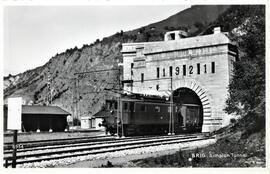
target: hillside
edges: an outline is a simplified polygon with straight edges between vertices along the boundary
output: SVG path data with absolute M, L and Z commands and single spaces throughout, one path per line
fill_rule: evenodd
M 244 157 L 226 158 L 210 158 L 194 159 L 193 164 L 194 167 L 265 167 L 265 73 L 265 6 L 249 5 L 235 6 L 193 6 L 166 19 L 134 30 L 125 32 L 121 31 L 100 41 L 79 48 L 67 49 L 64 53 L 57 54 L 53 57 L 44 65 L 17 75 L 11 75 L 4 78 L 4 95 L 5 99 L 10 96 L 23 96 L 27 104 L 31 101 L 36 104 L 45 104 L 48 96 L 48 88 L 47 83 L 49 77 L 51 80 L 52 104 L 60 106 L 72 113 L 76 115 L 90 115 L 98 111 L 103 105 L 105 98 L 113 97 L 114 92 L 106 92 L 105 88 L 113 88 L 118 89 L 117 83 L 118 79 L 118 71 L 95 73 L 88 74 L 84 76 L 80 75 L 74 75 L 74 73 L 96 70 L 117 68 L 117 64 L 122 61 L 122 56 L 120 52 L 122 43 L 129 42 L 158 41 L 163 40 L 163 33 L 169 30 L 182 29 L 188 31 L 189 36 L 208 34 L 212 33 L 213 26 L 221 26 L 223 31 L 228 31 L 230 38 L 238 44 L 239 53 L 239 61 L 234 64 L 234 76 L 229 86 L 229 97 L 226 103 L 225 112 L 237 114 L 242 118 L 238 120 L 232 118 L 229 126 L 212 133 L 217 137 L 217 143 L 208 147 L 184 152 L 180 151 L 172 156 L 168 156 L 136 162 L 137 167 L 154 167 L 154 163 L 158 167 L 180 167 L 187 167 L 191 165 L 187 158 L 182 158 L 193 153 L 204 153 L 229 154 L 233 153 L 246 155 Z M 74 112 L 77 108 L 78 113 Z
M 104 69 L 117 68 L 117 64 L 122 61 L 121 50 L 121 44 L 127 42 L 158 41 L 163 40 L 163 35 L 167 30 L 182 29 L 187 29 L 190 35 L 200 32 L 213 21 L 230 6 L 193 6 L 166 19 L 156 23 L 130 31 L 125 32 L 121 31 L 109 37 L 103 38 L 101 41 L 97 39 L 93 44 L 86 44 L 81 48 L 74 48 L 68 49 L 64 52 L 54 56 L 43 66 L 15 75 L 4 77 L 4 99 L 11 96 L 23 96 L 25 103 L 44 104 L 48 101 L 48 93 L 51 91 L 52 104 L 60 106 L 64 108 L 68 111 L 75 114 L 75 106 L 76 102 L 79 115 L 88 115 L 96 112 L 102 107 L 105 98 L 113 96 L 113 93 L 104 92 L 104 88 L 117 88 L 117 84 L 111 84 L 117 77 L 117 71 L 113 72 L 106 72 L 88 75 L 87 77 L 77 76 L 73 73 Z M 50 90 L 47 84 L 50 80 Z M 76 85 L 74 78 L 78 78 Z M 155 29 L 150 30 L 153 26 Z M 98 93 L 97 91 L 103 91 Z
M 175 30 L 179 29 L 187 31 L 191 36 L 197 35 L 199 33 L 205 29 L 208 25 L 216 20 L 218 16 L 224 12 L 229 9 L 230 5 L 207 5 L 209 6 L 201 5 L 195 5 L 197 6 L 192 6 L 192 7 L 182 11 L 159 22 L 158 22 L 145 26 L 145 31 L 150 31 L 152 27 L 153 28 L 158 31 L 163 33 L 169 30 Z M 139 30 L 134 30 L 130 32 L 133 33 Z
M 108 69 L 115 68 L 121 57 L 120 51 L 121 49 L 121 42 L 127 42 L 134 41 L 127 36 L 124 39 L 119 35 L 107 39 L 109 43 L 101 42 L 97 42 L 91 46 L 87 45 L 80 49 L 77 48 L 69 49 L 65 52 L 57 55 L 50 59 L 50 61 L 43 66 L 37 68 L 5 79 L 5 83 L 9 82 L 12 85 L 6 86 L 4 92 L 5 98 L 9 96 L 22 96 L 27 103 L 33 101 L 34 104 L 46 104 L 49 90 L 47 84 L 49 77 L 51 80 L 51 85 L 50 83 L 52 94 L 51 96 L 52 100 L 52 104 L 60 106 L 72 113 L 72 104 L 75 90 L 74 87 L 75 83 L 74 78 L 76 78 L 75 73 L 85 71 L 89 71 L 101 69 Z M 102 105 L 102 100 L 106 96 L 102 93 L 100 94 L 96 93 L 88 94 L 87 99 L 84 95 L 83 99 L 77 92 L 77 102 L 86 103 L 89 107 L 93 103 L 98 105 Z M 102 83 L 111 81 L 113 78 L 117 78 L 117 74 L 113 73 L 111 79 L 104 74 L 101 74 L 94 79 L 89 80 L 98 88 L 100 87 Z M 96 112 L 98 109 L 91 107 L 91 110 L 86 110 Z M 99 91 L 98 89 L 90 89 L 90 92 Z M 76 84 L 77 88 L 82 87 L 82 84 Z M 82 92 L 79 88 L 77 90 Z M 96 100 L 92 99 L 96 98 Z
M 142 159 L 137 160 L 133 160 L 132 162 L 120 164 L 115 164 L 113 160 L 111 167 L 140 167 L 138 168 L 147 167 L 145 168 L 152 167 L 152 168 L 159 167 L 175 168 L 190 167 L 198 168 L 225 167 L 241 168 L 246 167 L 258 167 L 262 168 L 266 166 L 266 161 L 265 154 L 266 150 L 265 141 L 265 133 L 264 124 L 261 119 L 258 124 L 254 127 L 254 124 L 249 123 L 254 123 L 254 119 L 251 114 L 237 121 L 229 126 L 211 134 L 215 135 L 217 140 L 215 144 L 212 144 L 206 147 L 200 147 L 199 142 L 198 143 L 197 148 L 192 148 L 187 150 L 181 149 L 175 153 Z M 189 159 L 193 159 L 190 163 Z

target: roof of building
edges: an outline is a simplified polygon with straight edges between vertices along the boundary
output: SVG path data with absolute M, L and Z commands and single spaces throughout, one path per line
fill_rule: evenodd
M 171 51 L 176 50 L 186 49 L 200 47 L 212 46 L 216 45 L 227 44 L 232 43 L 226 34 L 222 33 L 218 33 L 214 34 L 207 35 L 192 37 L 184 38 L 177 40 L 162 41 L 156 42 L 152 42 L 132 43 L 127 43 L 123 44 L 123 48 L 122 53 L 129 52 L 135 52 L 138 46 L 139 47 L 144 47 L 143 54 L 147 54 L 163 52 Z
M 49 106 L 33 105 L 23 105 L 22 108 L 22 114 L 30 114 L 47 115 L 70 115 L 70 113 L 57 106 Z

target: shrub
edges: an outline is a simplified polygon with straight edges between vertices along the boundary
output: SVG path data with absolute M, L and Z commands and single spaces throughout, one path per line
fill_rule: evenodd
M 73 62 L 76 63 L 80 58 L 80 54 L 78 54 L 76 58 L 75 58 Z
M 236 123 L 236 119 L 235 118 L 231 118 L 230 121 L 231 125 L 232 124 Z

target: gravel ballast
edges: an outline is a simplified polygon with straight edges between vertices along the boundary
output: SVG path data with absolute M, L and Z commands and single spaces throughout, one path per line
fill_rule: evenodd
M 209 139 L 205 140 L 173 144 L 155 146 L 140 148 L 129 150 L 124 150 L 113 152 L 106 153 L 102 154 L 88 155 L 62 159 L 56 160 L 45 161 L 32 163 L 28 163 L 16 166 L 19 168 L 36 168 L 57 167 L 99 167 L 103 164 L 105 164 L 109 161 L 119 164 L 120 163 L 128 163 L 128 161 L 136 159 L 140 159 L 152 156 L 162 155 L 169 154 L 175 152 L 180 149 L 190 149 L 199 147 L 203 147 L 214 143 L 217 141 L 214 139 Z

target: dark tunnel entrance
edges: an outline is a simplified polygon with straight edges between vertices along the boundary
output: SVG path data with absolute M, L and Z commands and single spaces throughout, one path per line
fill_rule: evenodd
M 179 125 L 183 131 L 188 132 L 200 132 L 202 131 L 203 117 L 203 109 L 202 104 L 200 99 L 194 91 L 188 88 L 179 88 L 173 92 L 173 101 L 177 108 L 176 117 L 178 117 L 179 122 L 178 126 Z

